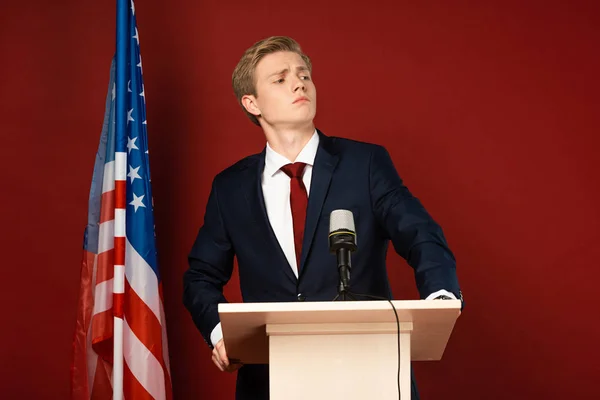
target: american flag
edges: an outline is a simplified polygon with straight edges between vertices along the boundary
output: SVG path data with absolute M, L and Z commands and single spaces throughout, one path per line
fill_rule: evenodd
M 117 52 L 112 61 L 103 127 L 93 173 L 89 200 L 88 223 L 85 229 L 80 291 L 71 375 L 72 399 L 172 399 L 172 393 L 162 288 L 157 259 L 149 162 L 144 88 L 135 7 L 132 0 L 117 0 Z

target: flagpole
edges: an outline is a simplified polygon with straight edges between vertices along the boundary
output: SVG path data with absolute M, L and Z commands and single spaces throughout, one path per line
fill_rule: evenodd
M 126 167 L 127 163 L 126 138 L 126 95 L 127 91 L 126 80 L 128 33 L 128 0 L 117 0 L 116 64 L 116 97 L 115 112 L 116 116 L 115 171 L 115 216 L 114 235 L 115 241 L 113 295 L 114 325 L 113 356 L 113 400 L 123 400 L 123 376 L 124 368 L 123 345 L 123 326 L 125 266 L 126 206 Z

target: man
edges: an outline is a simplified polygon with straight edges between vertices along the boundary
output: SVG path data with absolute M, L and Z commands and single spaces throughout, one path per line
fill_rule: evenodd
M 254 123 L 262 128 L 267 142 L 263 152 L 245 158 L 217 175 L 213 182 L 204 221 L 189 256 L 189 269 L 184 276 L 184 303 L 205 340 L 213 349 L 212 360 L 221 371 L 237 371 L 236 399 L 264 400 L 269 398 L 268 365 L 234 365 L 229 362 L 223 341 L 217 308 L 218 303 L 226 302 L 222 290 L 232 274 L 234 255 L 238 260 L 241 293 L 245 302 L 330 301 L 336 296 L 339 278 L 335 256 L 329 253 L 328 242 L 329 216 L 334 209 L 352 210 L 359 244 L 352 261 L 351 292 L 392 299 L 386 268 L 385 259 L 389 241 L 414 270 L 416 282 L 421 298 L 462 298 L 457 279 L 454 259 L 441 230 L 418 201 L 402 183 L 386 150 L 382 146 L 326 136 L 314 126 L 317 98 L 315 86 L 311 78 L 312 64 L 295 41 L 287 37 L 271 37 L 256 43 L 244 53 L 233 74 L 233 89 L 243 110 Z M 413 383 L 413 399 L 419 399 Z

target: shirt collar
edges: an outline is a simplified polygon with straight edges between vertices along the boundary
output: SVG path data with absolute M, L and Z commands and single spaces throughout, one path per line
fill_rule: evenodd
M 298 155 L 295 161 L 290 161 L 284 156 L 274 151 L 267 141 L 265 160 L 265 167 L 264 171 L 267 176 L 272 176 L 285 165 L 295 162 L 302 162 L 308 165 L 313 166 L 319 143 L 319 136 L 316 130 L 315 130 L 311 138 Z

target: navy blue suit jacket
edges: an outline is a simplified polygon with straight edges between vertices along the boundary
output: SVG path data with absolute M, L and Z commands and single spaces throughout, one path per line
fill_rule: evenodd
M 334 209 L 352 210 L 356 227 L 358 250 L 352 255 L 351 292 L 392 298 L 385 262 L 389 241 L 414 270 L 417 288 L 422 298 L 442 288 L 462 299 L 456 274 L 455 261 L 440 227 L 430 216 L 417 198 L 412 195 L 402 182 L 388 153 L 382 146 L 326 136 L 319 130 L 320 140 L 313 168 L 300 266 L 300 276 L 296 278 L 268 221 L 261 185 L 261 176 L 265 161 L 265 152 L 247 157 L 217 175 L 214 179 L 205 214 L 205 219 L 189 255 L 189 268 L 184 275 L 184 303 L 205 340 L 210 346 L 210 334 L 219 321 L 217 304 L 226 301 L 221 291 L 232 275 L 234 255 L 238 260 L 240 287 L 244 302 L 329 301 L 336 297 L 339 278 L 335 255 L 330 254 L 328 244 L 329 216 Z M 248 365 L 238 370 L 237 399 L 268 399 L 268 367 Z

